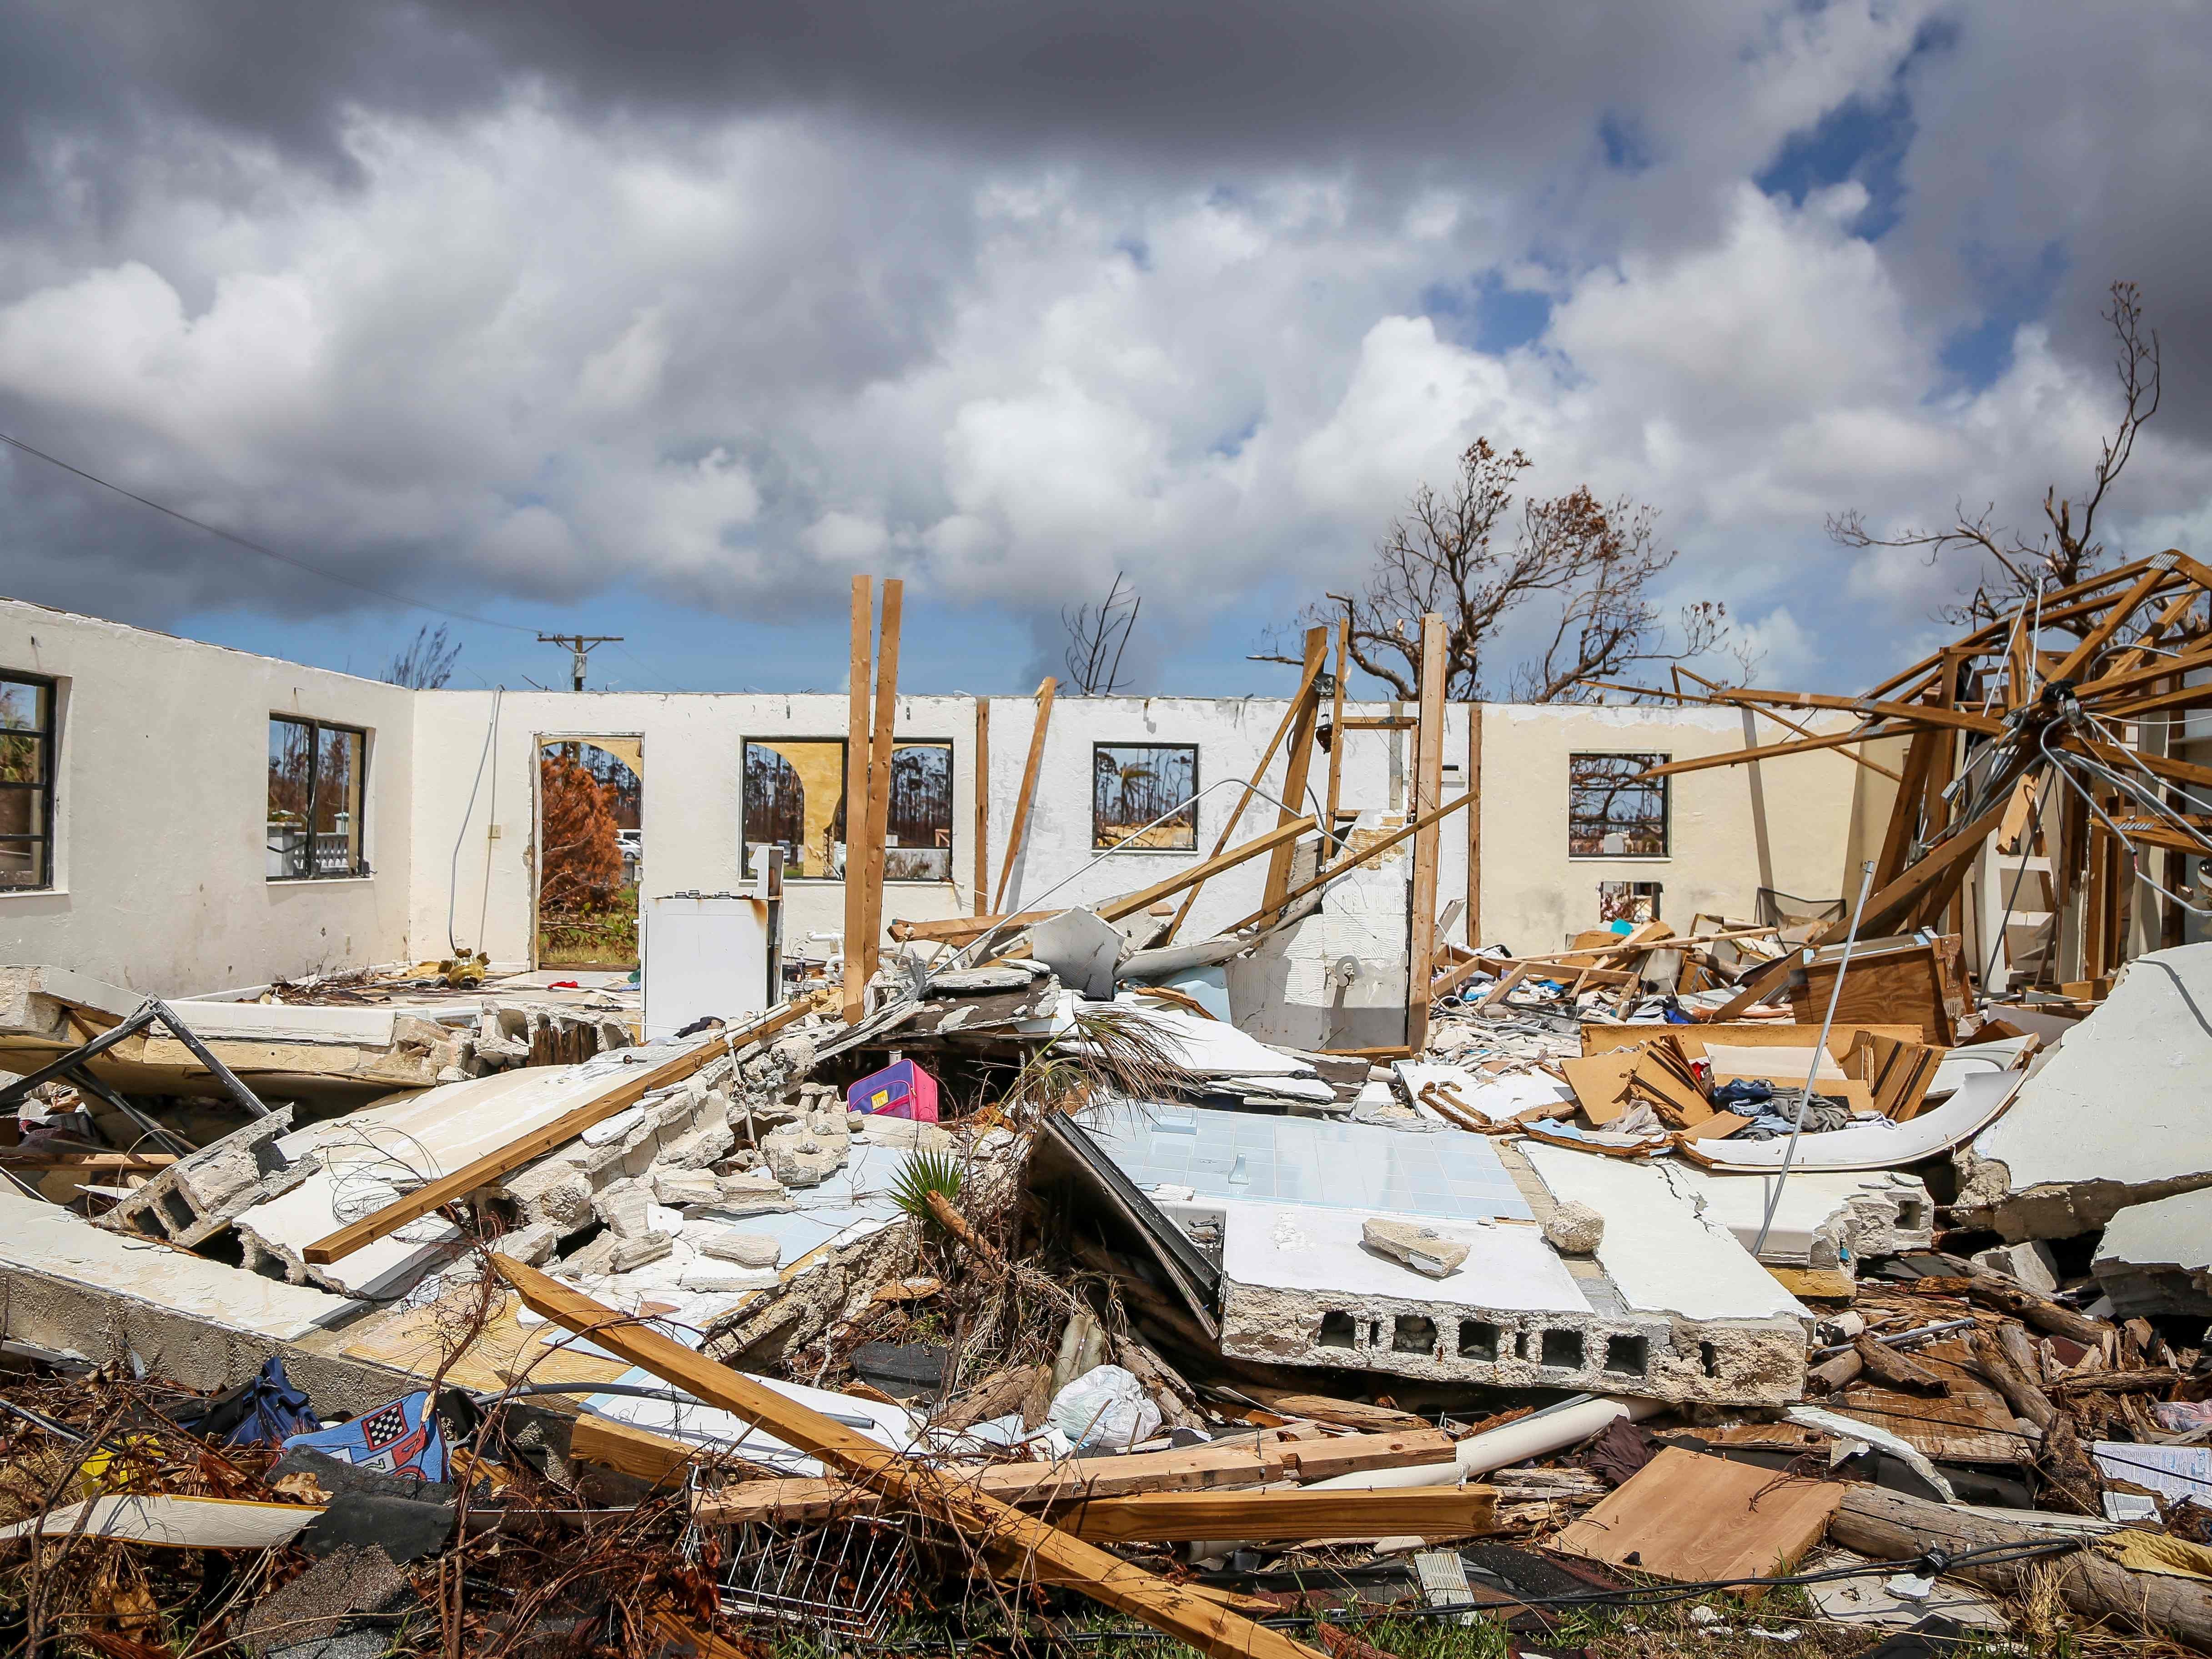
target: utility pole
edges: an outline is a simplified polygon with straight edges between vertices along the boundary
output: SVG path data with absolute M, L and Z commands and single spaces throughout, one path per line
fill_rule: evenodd
M 587 656 L 591 649 L 599 643 L 620 642 L 625 636 L 595 636 L 553 635 L 550 635 L 540 633 L 538 636 L 538 642 L 556 644 L 570 649 L 573 653 L 572 675 L 572 690 L 580 692 L 584 690 Z

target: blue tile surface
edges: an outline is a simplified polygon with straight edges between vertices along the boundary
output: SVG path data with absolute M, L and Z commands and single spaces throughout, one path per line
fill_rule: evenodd
M 1490 1218 L 1533 1219 L 1532 1212 L 1486 1139 L 1472 1135 L 1419 1134 L 1375 1126 L 1303 1117 L 1275 1117 L 1209 1109 L 1137 1104 L 1091 1108 L 1077 1119 L 1140 1189 L 1169 1184 L 1189 1188 L 1200 1196 L 1297 1203 L 1443 1218 Z

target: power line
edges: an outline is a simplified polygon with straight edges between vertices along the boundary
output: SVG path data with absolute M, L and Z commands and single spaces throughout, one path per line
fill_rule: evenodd
M 137 494 L 72 465 L 4 433 L 0 433 L 0 443 L 43 461 L 78 477 L 209 534 L 308 574 L 404 606 L 483 626 L 527 634 L 538 631 L 533 629 L 455 611 L 365 584 L 319 568 L 237 533 L 208 523 Z

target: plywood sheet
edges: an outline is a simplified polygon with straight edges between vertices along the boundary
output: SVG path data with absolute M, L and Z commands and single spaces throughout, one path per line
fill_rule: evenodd
M 1808 1479 L 1780 1476 L 1765 1468 L 1667 1447 L 1640 1472 L 1561 1533 L 1555 1546 L 1563 1551 L 1682 1583 L 1758 1577 L 1786 1572 L 1823 1534 L 1843 1495 L 1839 1486 Z

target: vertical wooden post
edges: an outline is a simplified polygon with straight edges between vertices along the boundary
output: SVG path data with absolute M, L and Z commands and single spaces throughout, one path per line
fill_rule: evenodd
M 1041 684 L 1036 695 L 1036 714 L 1024 771 L 1019 786 L 1006 848 L 1003 857 L 993 902 L 993 913 L 1002 912 L 1009 878 L 1019 858 L 1042 759 L 1057 680 L 1048 676 Z
M 1331 724 L 1331 739 L 1322 826 L 1325 860 L 1334 858 L 1337 851 L 1336 826 L 1340 795 L 1340 784 L 1346 739 L 1343 719 L 1348 652 L 1349 617 L 1338 621 Z
M 1430 985 L 1432 979 L 1440 827 L 1433 823 L 1415 836 L 1412 889 L 1407 1044 L 1417 1057 L 1425 1048 L 1430 1015 Z M 1434 810 L 1440 804 L 1445 702 L 1445 630 L 1442 617 L 1431 612 L 1421 617 L 1421 665 L 1413 795 L 1407 813 L 1415 819 Z
M 866 953 L 863 940 L 868 915 L 865 894 L 865 848 L 869 840 L 867 819 L 869 747 L 867 732 L 872 667 L 872 583 L 868 575 L 852 578 L 850 656 L 844 802 L 844 949 L 842 1012 L 848 1024 L 857 1021 L 864 1012 Z
M 987 695 L 975 698 L 975 735 L 972 766 L 974 779 L 974 800 L 972 912 L 977 917 L 988 914 L 989 760 L 988 744 L 989 700 Z
M 1302 685 L 1306 690 L 1291 732 L 1285 762 L 1285 775 L 1278 816 L 1278 828 L 1307 815 L 1301 810 L 1310 772 L 1314 733 L 1318 718 L 1318 697 L 1310 690 L 1326 659 L 1328 629 L 1317 626 L 1305 633 Z M 1288 842 L 1271 853 L 1264 890 L 1263 906 L 1272 911 L 1281 905 L 1289 887 L 1296 843 Z
M 899 579 L 887 579 L 883 585 L 882 614 L 877 650 L 874 726 L 872 737 L 869 785 L 869 840 L 866 845 L 865 957 L 866 975 L 872 976 L 878 964 L 883 921 L 884 886 L 889 796 L 893 759 L 902 585 Z
M 1484 703 L 1474 701 L 1468 705 L 1469 726 L 1466 773 L 1468 804 L 1466 809 L 1468 842 L 1468 872 L 1464 935 L 1470 948 L 1479 948 L 1482 942 L 1481 922 L 1481 805 Z

